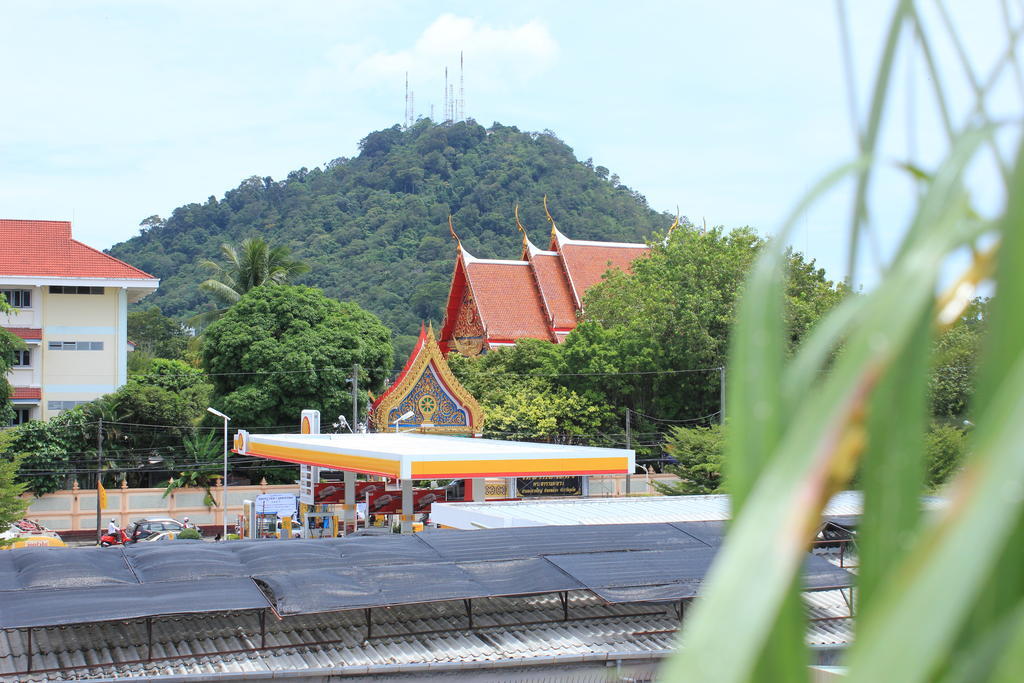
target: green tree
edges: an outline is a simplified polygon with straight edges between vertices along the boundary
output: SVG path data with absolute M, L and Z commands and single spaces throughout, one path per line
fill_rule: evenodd
M 966 454 L 967 439 L 964 430 L 947 424 L 933 424 L 931 428 L 925 437 L 924 447 L 926 468 L 926 483 L 929 488 L 934 489 L 943 485 L 958 471 Z
M 615 413 L 606 406 L 594 403 L 576 393 L 560 387 L 540 391 L 535 387 L 519 386 L 496 401 L 485 406 L 486 414 L 484 433 L 486 437 L 519 440 L 541 440 L 555 443 L 600 445 L 608 443 L 609 439 L 605 434 L 615 422 Z
M 654 483 L 656 489 L 665 495 L 702 494 L 718 493 L 723 491 L 722 465 L 722 455 L 724 448 L 724 437 L 721 425 L 714 425 L 710 427 L 671 427 L 667 433 L 664 447 L 666 452 L 676 460 L 679 464 L 666 466 L 665 470 L 680 477 L 680 481 L 670 484 Z
M 26 485 L 28 491 L 38 496 L 62 489 L 69 484 L 75 470 L 84 467 L 95 467 L 96 426 L 84 406 L 80 406 L 46 421 L 34 420 L 0 432 L 0 462 L 20 461 L 18 481 Z
M 181 441 L 186 455 L 180 462 L 176 460 L 167 464 L 181 468 L 178 477 L 173 477 L 166 483 L 163 498 L 179 488 L 203 488 L 205 492 L 204 504 L 211 507 L 217 504 L 210 487 L 218 476 L 223 476 L 222 445 L 218 434 L 213 431 L 206 431 L 188 435 Z
M 964 312 L 952 327 L 936 339 L 933 345 L 931 373 L 929 379 L 929 391 L 932 416 L 958 424 L 967 418 L 974 383 L 975 369 L 981 349 L 981 343 L 987 331 L 988 299 L 976 299 Z
M 0 460 L 0 531 L 4 531 L 13 523 L 22 518 L 28 506 L 28 501 L 21 497 L 27 487 L 25 483 L 20 483 L 15 480 L 20 463 L 18 458 Z M 0 539 L 0 548 L 5 542 Z
M 284 246 L 271 247 L 263 238 L 253 237 L 242 241 L 240 251 L 225 243 L 220 246 L 225 265 L 208 260 L 202 261 L 200 265 L 210 273 L 211 277 L 200 284 L 200 288 L 209 295 L 220 307 L 200 317 L 204 323 L 220 317 L 231 306 L 238 302 L 245 293 L 258 286 L 288 284 L 296 277 L 309 271 L 310 267 L 305 263 L 290 256 L 290 250 Z
M 594 326 L 581 325 L 565 342 L 562 354 L 566 386 L 595 395 L 604 393 L 610 403 L 669 419 L 688 419 L 716 413 L 720 407 L 720 374 L 716 369 L 724 365 L 742 285 L 764 243 L 747 227 L 726 232 L 719 227 L 703 232 L 684 224 L 667 239 L 654 242 L 649 257 L 634 260 L 631 275 L 612 270 L 603 282 L 588 290 L 584 303 L 585 318 Z M 826 279 L 824 271 L 791 250 L 786 253 L 787 279 L 784 315 L 791 349 L 795 348 L 812 324 L 842 299 L 847 289 Z M 595 373 L 631 373 L 612 378 Z
M 180 322 L 163 315 L 156 305 L 143 310 L 128 313 L 127 330 L 128 338 L 137 345 L 135 353 L 143 353 L 155 358 L 184 359 L 190 336 L 185 326 Z
M 347 383 L 354 364 L 360 365 L 360 391 L 381 391 L 393 363 L 390 333 L 376 317 L 353 303 L 343 303 L 326 297 L 320 290 L 308 287 L 282 285 L 271 287 L 259 287 L 248 292 L 219 320 L 206 329 L 202 355 L 203 366 L 213 380 L 215 406 L 234 419 L 233 425 L 240 427 L 265 427 L 294 424 L 303 408 L 317 408 L 327 415 L 347 414 L 351 406 L 351 393 Z

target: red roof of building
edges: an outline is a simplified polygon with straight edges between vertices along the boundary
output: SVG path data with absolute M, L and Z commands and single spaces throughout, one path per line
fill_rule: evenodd
M 562 342 L 569 331 L 575 328 L 582 298 L 587 290 L 600 282 L 607 270 L 616 269 L 629 273 L 635 260 L 650 253 L 650 247 L 642 244 L 570 240 L 553 228 L 550 251 L 537 250 L 524 236 L 522 261 L 481 260 L 473 258 L 460 245 L 440 341 L 443 350 L 448 351 L 466 287 L 470 287 L 480 320 L 486 332 L 486 344 L 507 343 L 526 337 Z
M 37 400 L 41 399 L 41 388 L 21 387 L 14 387 L 11 397 L 12 400 L 19 400 L 17 399 L 28 400 L 33 399 Z
M 553 327 L 557 329 L 573 328 L 576 324 L 576 314 L 577 310 L 574 302 L 573 295 L 560 258 L 557 254 L 547 253 L 533 253 L 530 259 L 535 272 L 536 279 L 543 296 L 547 311 L 551 316 Z
M 481 318 L 484 322 L 489 340 L 513 341 L 525 337 L 551 339 L 550 328 L 533 275 L 529 262 L 471 261 L 467 265 L 467 275 Z
M 42 340 L 42 330 L 36 328 L 4 327 L 4 329 L 16 336 L 24 340 Z
M 611 269 L 618 269 L 626 273 L 631 272 L 631 264 L 636 258 L 650 253 L 647 247 L 588 244 L 582 244 L 578 242 L 567 241 L 560 245 L 559 251 L 574 289 L 581 302 L 585 292 L 591 287 L 601 282 L 604 274 Z
M 0 219 L 0 242 L 4 249 L 0 250 L 0 275 L 11 275 L 33 277 L 107 278 L 116 279 L 156 279 L 147 273 L 72 238 L 71 223 L 65 221 L 17 220 Z

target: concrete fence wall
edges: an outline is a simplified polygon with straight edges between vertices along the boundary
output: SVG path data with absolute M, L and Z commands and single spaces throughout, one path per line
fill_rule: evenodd
M 222 525 L 221 507 L 210 508 L 204 505 L 205 490 L 183 487 L 163 498 L 164 488 L 129 488 L 122 483 L 121 488 L 107 488 L 107 505 L 102 512 L 101 520 L 103 527 L 112 517 L 122 527 L 134 520 L 149 517 L 170 517 L 178 519 L 188 516 L 193 523 L 200 525 Z M 91 530 L 96 528 L 96 489 L 81 489 L 76 486 L 71 490 L 55 492 L 38 498 L 29 497 L 32 502 L 25 516 L 55 531 Z M 295 485 L 230 486 L 227 495 L 227 522 L 231 529 L 242 511 L 242 500 L 253 499 L 261 493 L 284 492 L 298 492 Z M 221 492 L 219 487 L 214 487 L 214 497 L 219 505 Z
M 101 521 L 103 527 L 112 517 L 122 527 L 134 520 L 149 517 L 171 517 L 180 520 L 187 515 L 194 524 L 220 526 L 222 522 L 220 506 L 209 508 L 203 504 L 205 493 L 203 489 L 181 488 L 163 498 L 163 488 L 129 488 L 122 482 L 121 488 L 107 488 L 107 505 L 102 512 Z M 96 491 L 92 489 L 79 489 L 76 483 L 73 489 L 48 494 L 40 498 L 26 497 L 32 501 L 25 516 L 55 531 L 95 530 L 96 526 Z M 227 520 L 230 530 L 242 511 L 242 502 L 263 493 L 299 492 L 297 485 L 261 485 L 229 486 L 227 497 Z M 622 475 L 591 476 L 589 488 L 590 497 L 606 497 L 626 495 L 626 477 Z M 657 495 L 650 482 L 657 481 L 667 483 L 678 480 L 674 475 L 658 474 L 632 476 L 629 487 L 631 495 Z M 221 491 L 219 485 L 213 488 L 214 497 L 219 503 Z M 504 484 L 503 479 L 494 482 Z

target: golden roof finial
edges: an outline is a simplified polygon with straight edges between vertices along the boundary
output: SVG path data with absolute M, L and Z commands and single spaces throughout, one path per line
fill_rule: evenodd
M 676 217 L 672 225 L 668 229 L 666 237 L 670 237 L 672 233 L 680 224 L 680 214 L 678 204 L 677 207 L 677 212 Z
M 555 239 L 555 234 L 557 229 L 553 218 L 548 210 L 547 199 L 546 193 L 543 197 L 543 204 L 547 220 L 551 225 L 551 240 Z
M 458 245 L 461 249 L 461 242 L 459 238 L 454 229 L 452 216 L 449 213 L 448 219 L 448 223 L 450 230 L 451 235 L 453 239 L 457 242 Z
M 519 230 L 522 235 L 522 240 L 523 258 L 526 259 L 529 253 L 529 240 L 526 231 L 519 218 L 519 206 L 517 202 L 514 208 L 514 212 L 517 229 Z

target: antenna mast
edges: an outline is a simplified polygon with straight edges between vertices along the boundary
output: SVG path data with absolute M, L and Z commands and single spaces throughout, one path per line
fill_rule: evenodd
M 410 117 L 410 96 L 408 78 L 408 71 L 405 74 L 405 101 L 404 124 L 407 129 L 411 126 Z
M 460 51 L 460 75 L 459 102 L 458 120 L 463 120 L 465 116 L 464 111 L 464 55 L 463 51 Z
M 444 122 L 448 122 L 450 120 L 449 111 L 450 104 L 449 103 L 449 97 L 448 90 L 449 92 L 448 79 L 448 69 L 449 68 L 445 67 L 444 84 Z

